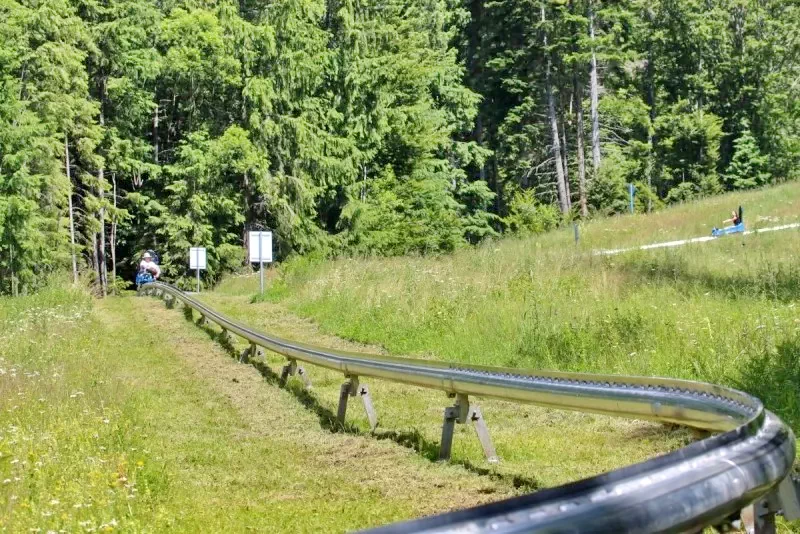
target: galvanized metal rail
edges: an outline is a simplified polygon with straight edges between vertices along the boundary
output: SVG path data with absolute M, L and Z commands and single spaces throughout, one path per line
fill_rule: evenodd
M 259 332 L 226 317 L 172 286 L 157 282 L 144 285 L 140 291 L 167 299 L 172 304 L 178 301 L 221 327 L 225 335 L 234 334 L 248 341 L 253 356 L 260 346 L 288 358 L 282 378 L 297 371 L 299 361 L 342 372 L 346 380 L 341 389 L 339 415 L 343 420 L 348 397 L 363 396 L 373 427 L 375 418 L 367 389 L 358 380 L 370 377 L 441 390 L 457 399 L 455 406 L 446 409 L 442 449 L 452 441 L 452 424 L 474 421 L 490 461 L 493 451 L 479 408 L 470 402 L 470 396 L 488 397 L 555 408 L 674 423 L 720 433 L 663 456 L 571 484 L 483 506 L 378 528 L 375 533 L 435 532 L 504 533 L 531 532 L 552 533 L 697 532 L 706 526 L 724 527 L 739 521 L 751 532 L 774 532 L 775 513 L 782 513 L 791 520 L 800 518 L 797 483 L 788 476 L 795 457 L 795 439 L 790 429 L 755 398 L 742 392 L 706 383 L 658 378 L 529 371 L 338 351 L 302 344 Z

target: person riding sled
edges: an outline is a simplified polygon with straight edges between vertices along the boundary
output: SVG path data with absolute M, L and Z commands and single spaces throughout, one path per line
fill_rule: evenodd
M 138 268 L 136 279 L 137 288 L 143 284 L 152 282 L 156 280 L 160 277 L 161 271 L 156 257 L 151 251 L 147 251 L 143 255 Z
M 731 223 L 733 225 L 720 229 L 714 227 L 712 231 L 712 236 L 719 236 L 733 233 L 744 232 L 745 228 L 743 218 L 743 210 L 741 205 L 738 209 L 731 212 L 731 218 L 724 220 L 723 224 Z

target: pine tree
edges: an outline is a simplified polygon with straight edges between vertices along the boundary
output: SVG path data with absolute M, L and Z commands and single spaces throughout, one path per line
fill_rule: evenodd
M 729 187 L 736 189 L 754 188 L 768 183 L 770 176 L 766 170 L 768 166 L 768 156 L 762 154 L 752 133 L 748 121 L 744 118 L 741 123 L 741 132 L 739 136 L 734 142 L 734 155 L 725 175 L 725 179 Z

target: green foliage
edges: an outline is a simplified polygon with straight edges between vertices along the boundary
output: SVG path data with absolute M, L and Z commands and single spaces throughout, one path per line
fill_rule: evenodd
M 656 120 L 654 126 L 659 142 L 656 151 L 656 158 L 660 172 L 655 185 L 661 193 L 665 192 L 667 203 L 719 192 L 721 188 L 717 171 L 720 142 L 723 134 L 721 119 L 712 113 L 691 110 L 688 102 L 682 101 L 673 106 Z M 669 195 L 673 188 L 679 189 L 674 194 Z
M 463 232 L 458 214 L 462 207 L 453 198 L 446 180 L 419 179 L 414 177 L 400 181 L 396 179 L 391 169 L 387 167 L 382 176 L 373 182 L 370 196 L 364 201 L 350 202 L 342 214 L 342 222 L 347 226 L 343 237 L 345 245 L 360 254 L 386 254 L 431 253 L 455 250 L 463 241 Z
M 562 218 L 556 206 L 549 204 L 543 204 L 537 201 L 532 190 L 516 192 L 509 205 L 509 215 L 502 220 L 511 232 L 521 235 L 542 233 L 553 229 L 558 226 Z
M 768 183 L 770 176 L 766 171 L 768 164 L 769 158 L 761 153 L 747 121 L 743 119 L 740 136 L 734 141 L 734 155 L 725 177 L 731 188 L 739 189 L 754 188 Z
M 167 279 L 186 277 L 186 247 L 203 244 L 212 253 L 209 282 L 244 263 L 241 253 L 249 229 L 272 229 L 279 259 L 295 254 L 364 254 L 441 253 L 496 237 L 505 227 L 514 232 L 538 231 L 553 225 L 549 205 L 557 202 L 556 158 L 561 160 L 573 213 L 583 201 L 594 215 L 627 211 L 626 183 L 639 183 L 638 211 L 731 189 L 749 188 L 797 177 L 800 160 L 800 106 L 795 94 L 800 42 L 793 37 L 800 20 L 800 9 L 794 3 L 771 0 L 750 4 L 726 0 L 525 1 L 375 0 L 279 0 L 272 2 L 113 0 L 0 0 L 0 293 L 34 291 L 51 272 L 70 267 L 73 252 L 77 268 L 104 293 L 121 282 L 105 279 L 107 269 L 131 281 L 138 254 L 149 247 L 163 252 Z M 593 92 L 599 97 L 597 130 L 593 129 Z M 553 128 L 558 129 L 561 152 L 556 155 Z M 596 59 L 599 78 L 594 82 L 589 70 Z M 75 246 L 71 244 L 70 219 L 75 226 Z

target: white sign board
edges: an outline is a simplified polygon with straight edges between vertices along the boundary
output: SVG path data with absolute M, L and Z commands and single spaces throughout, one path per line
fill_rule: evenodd
M 268 231 L 249 231 L 249 258 L 251 263 L 260 263 L 264 262 L 269 263 L 273 261 L 272 238 L 272 232 Z
M 202 247 L 191 247 L 189 254 L 189 265 L 190 269 L 203 270 L 207 270 L 206 248 Z

